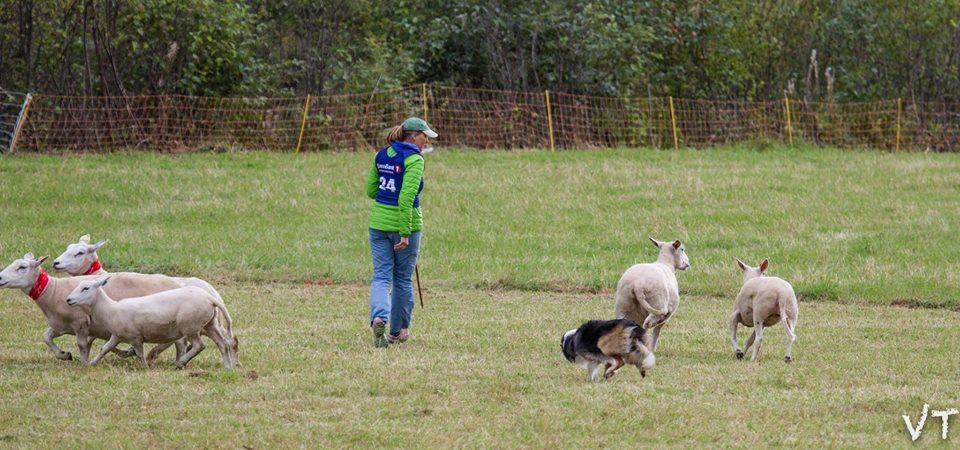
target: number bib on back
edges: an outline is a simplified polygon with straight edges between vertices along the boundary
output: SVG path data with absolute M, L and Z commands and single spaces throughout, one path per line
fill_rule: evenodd
M 416 146 L 395 142 L 391 145 L 379 151 L 375 160 L 379 176 L 378 190 L 375 199 L 379 203 L 387 205 L 398 206 L 399 195 L 402 188 L 403 178 L 406 168 L 404 162 L 407 157 L 418 152 Z M 424 185 L 422 178 L 413 205 L 414 209 L 419 207 L 419 197 Z M 390 147 L 396 152 L 392 157 L 388 153 Z

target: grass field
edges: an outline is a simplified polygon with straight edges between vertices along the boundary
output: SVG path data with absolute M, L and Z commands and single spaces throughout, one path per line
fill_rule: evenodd
M 905 304 L 957 308 L 960 297 L 960 240 L 955 238 L 960 217 L 960 159 L 954 155 L 851 152 L 806 148 L 760 152 L 744 149 L 675 152 L 644 150 L 573 152 L 439 152 L 429 155 L 424 202 L 426 225 L 421 268 L 426 279 L 447 287 L 492 287 L 560 291 L 595 291 L 612 286 L 626 266 L 656 256 L 646 237 L 685 240 L 693 267 L 681 284 L 686 294 L 727 296 L 740 287 L 733 258 L 754 262 L 770 257 L 771 272 L 793 280 L 802 298 L 834 301 Z M 5 206 L 0 255 L 56 253 L 84 232 L 111 242 L 104 252 L 107 265 L 151 271 L 222 275 L 241 280 L 330 278 L 338 282 L 364 283 L 370 275 L 366 225 L 370 203 L 363 193 L 369 154 L 298 155 L 256 154 L 136 155 L 0 158 L 0 188 Z
M 184 447 L 361 446 L 572 447 L 662 445 L 907 446 L 910 442 L 901 414 L 917 417 L 924 402 L 934 409 L 960 408 L 960 368 L 955 349 L 960 333 L 960 245 L 957 235 L 960 160 L 954 155 L 847 152 L 809 148 L 756 150 L 733 148 L 708 151 L 612 150 L 556 153 L 441 151 L 429 155 L 424 203 L 426 226 L 421 266 L 428 308 L 415 312 L 412 342 L 382 352 L 372 348 L 365 325 L 369 260 L 365 226 L 369 207 L 362 185 L 371 154 L 290 155 L 254 154 L 23 156 L 0 158 L 0 258 L 3 265 L 26 252 L 55 255 L 84 232 L 111 242 L 100 251 L 106 268 L 199 275 L 216 282 L 233 313 L 241 342 L 242 370 L 225 374 L 212 346 L 180 373 L 168 361 L 148 370 L 112 357 L 94 369 L 55 360 L 42 343 L 43 317 L 22 293 L 0 289 L 0 445 L 35 447 L 74 446 Z M 645 380 L 631 369 L 604 383 L 587 384 L 582 371 L 561 358 L 559 335 L 583 321 L 612 315 L 611 289 L 626 266 L 656 257 L 646 236 L 684 240 L 693 268 L 679 275 L 682 297 L 679 313 L 665 329 L 656 367 Z M 782 364 L 783 333 L 779 325 L 765 335 L 763 364 L 735 361 L 727 340 L 725 318 L 741 281 L 733 257 L 753 262 L 769 256 L 772 273 L 791 280 L 802 299 L 794 365 Z M 939 444 L 939 418 L 929 418 L 920 444 Z M 60 343 L 73 350 L 70 336 Z
M 44 320 L 25 296 L 4 294 L 0 326 L 0 387 L 3 393 L 0 442 L 19 446 L 62 447 L 121 444 L 133 447 L 264 447 L 305 445 L 309 447 L 573 447 L 674 445 L 723 446 L 787 444 L 808 447 L 828 445 L 882 448 L 910 443 L 901 415 L 917 419 L 924 401 L 939 410 L 960 405 L 956 343 L 960 337 L 960 315 L 934 310 L 807 303 L 802 305 L 793 365 L 783 364 L 784 334 L 779 326 L 765 333 L 765 359 L 760 365 L 735 360 L 726 338 L 725 318 L 729 301 L 688 296 L 663 334 L 657 365 L 644 379 L 631 367 L 605 383 L 586 384 L 583 371 L 561 358 L 558 336 L 585 318 L 608 316 L 612 307 L 609 295 L 430 289 L 426 309 L 416 311 L 413 340 L 396 349 L 374 350 L 362 321 L 367 311 L 365 287 L 241 283 L 223 290 L 238 324 L 243 368 L 235 373 L 222 372 L 216 352 L 208 347 L 183 373 L 172 370 L 172 353 L 157 367 L 144 371 L 131 361 L 112 358 L 94 369 L 55 360 L 40 340 Z M 939 442 L 939 419 L 930 417 L 919 443 Z

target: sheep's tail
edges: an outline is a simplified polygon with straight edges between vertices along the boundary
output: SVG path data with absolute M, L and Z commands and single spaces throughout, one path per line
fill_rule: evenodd
M 644 291 L 642 287 L 634 284 L 633 289 L 634 295 L 639 305 L 651 315 L 661 316 L 667 313 L 667 309 L 658 309 L 649 304 L 645 297 Z
M 212 296 L 214 301 L 213 302 L 217 312 L 222 316 L 222 323 L 230 339 L 236 340 L 233 336 L 232 327 L 232 319 L 229 313 L 226 308 L 225 304 L 219 296 L 215 297 Z
M 207 284 L 208 288 L 207 290 L 215 299 L 218 303 L 216 317 L 220 327 L 226 331 L 227 337 L 233 339 L 234 337 L 232 331 L 232 321 L 226 311 L 225 304 L 222 298 L 215 288 Z
M 779 312 L 781 317 L 788 332 L 791 336 L 795 335 L 795 327 L 797 320 L 796 314 L 791 314 L 791 311 L 789 311 L 787 302 L 778 299 L 779 305 Z
M 232 355 L 233 362 L 236 366 L 240 366 L 238 354 L 238 338 L 233 334 L 232 327 L 232 319 L 224 303 L 220 297 L 211 295 L 215 309 L 215 318 L 219 322 L 222 333 L 226 332 L 224 338 L 228 339 L 228 355 Z
M 219 292 L 209 283 L 199 278 L 192 277 L 188 278 L 178 278 L 177 280 L 184 286 L 193 286 L 202 289 L 213 297 L 221 304 L 225 304 Z M 216 311 L 216 316 L 217 322 L 222 331 L 226 330 L 227 332 L 227 337 L 233 339 L 232 331 L 228 331 L 224 326 L 225 320 L 224 315 L 219 308 Z

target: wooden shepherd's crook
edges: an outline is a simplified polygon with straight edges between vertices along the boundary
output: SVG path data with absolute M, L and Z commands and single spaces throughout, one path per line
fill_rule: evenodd
M 421 308 L 425 307 L 424 306 L 422 295 L 422 289 L 421 289 L 419 273 L 418 265 L 415 265 L 415 272 L 418 291 L 419 296 L 421 305 Z

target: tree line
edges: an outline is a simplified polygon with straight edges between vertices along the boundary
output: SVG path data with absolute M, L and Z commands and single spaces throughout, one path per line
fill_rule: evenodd
M 221 96 L 272 96 L 361 92 L 426 82 L 471 87 L 527 91 L 552 90 L 594 95 L 745 99 L 781 98 L 784 94 L 808 100 L 856 101 L 894 98 L 957 101 L 960 85 L 960 1 L 844 0 L 624 0 L 550 1 L 408 0 L 6 0 L 0 4 L 0 89 L 73 95 L 179 94 Z

